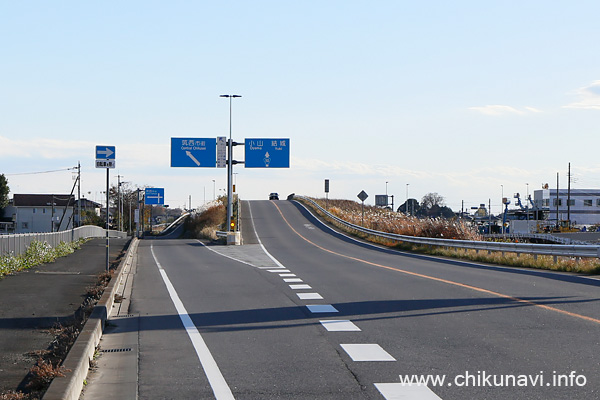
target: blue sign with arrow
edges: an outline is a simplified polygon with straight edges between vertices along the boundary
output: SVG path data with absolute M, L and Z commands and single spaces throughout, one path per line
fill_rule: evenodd
M 171 167 L 216 167 L 216 138 L 171 138 Z
M 116 152 L 116 147 L 114 146 L 105 146 L 97 145 L 96 148 L 96 159 L 99 160 L 115 160 Z
M 245 138 L 245 168 L 289 168 L 290 162 L 289 138 Z
M 164 205 L 164 188 L 145 188 L 145 192 L 144 201 L 145 205 Z

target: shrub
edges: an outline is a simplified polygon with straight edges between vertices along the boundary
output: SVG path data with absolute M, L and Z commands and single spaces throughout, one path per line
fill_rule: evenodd
M 33 241 L 27 248 L 24 254 L 17 256 L 13 254 L 8 254 L 0 256 L 0 278 L 5 275 L 33 267 L 41 264 L 53 262 L 56 258 L 68 255 L 80 248 L 82 243 L 86 241 L 84 238 L 74 242 L 62 242 L 54 249 L 46 242 Z

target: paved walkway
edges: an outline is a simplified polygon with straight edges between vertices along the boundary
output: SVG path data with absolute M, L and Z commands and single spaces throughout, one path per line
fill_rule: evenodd
M 54 337 L 47 331 L 57 323 L 64 323 L 69 321 L 82 303 L 86 295 L 86 288 L 96 283 L 98 274 L 105 270 L 105 238 L 91 240 L 69 256 L 60 258 L 53 263 L 41 265 L 0 280 L 0 391 L 23 389 L 23 381 L 29 370 L 35 364 L 36 358 L 28 355 L 31 351 L 47 349 Z M 110 238 L 110 259 L 115 260 L 130 239 L 116 239 Z

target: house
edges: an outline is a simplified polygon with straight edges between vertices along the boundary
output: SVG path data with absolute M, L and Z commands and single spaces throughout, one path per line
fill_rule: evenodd
M 75 199 L 73 195 L 65 194 L 14 194 L 13 199 L 9 201 L 9 205 L 4 210 L 4 218 L 10 218 L 13 222 L 13 229 L 14 233 L 50 232 L 71 229 L 73 226 L 73 218 Z

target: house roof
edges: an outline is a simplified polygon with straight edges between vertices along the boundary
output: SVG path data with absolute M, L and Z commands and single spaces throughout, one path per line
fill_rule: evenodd
M 95 202 L 86 198 L 81 198 L 81 207 L 84 208 L 101 208 L 103 207 L 102 204 Z
M 72 206 L 75 200 L 73 195 L 65 194 L 14 194 L 12 205 L 16 207 L 40 207 L 51 206 L 54 201 L 54 206 Z

